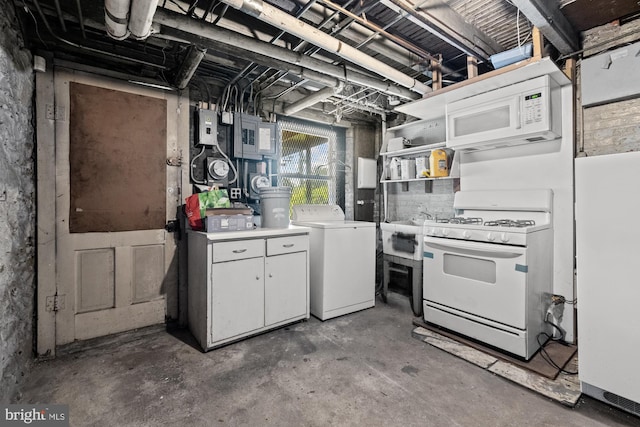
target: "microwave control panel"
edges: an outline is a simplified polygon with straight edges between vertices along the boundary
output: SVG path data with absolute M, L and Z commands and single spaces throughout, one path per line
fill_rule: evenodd
M 543 121 L 543 91 L 532 93 L 524 95 L 524 116 L 523 114 L 524 121 L 524 125 L 528 125 L 539 122 Z

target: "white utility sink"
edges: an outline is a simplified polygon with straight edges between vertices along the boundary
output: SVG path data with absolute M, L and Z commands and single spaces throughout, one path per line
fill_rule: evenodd
M 380 223 L 380 227 L 382 232 L 383 246 L 383 252 L 386 254 L 413 260 L 422 260 L 423 230 L 423 220 L 409 219 L 411 220 L 404 220 Z

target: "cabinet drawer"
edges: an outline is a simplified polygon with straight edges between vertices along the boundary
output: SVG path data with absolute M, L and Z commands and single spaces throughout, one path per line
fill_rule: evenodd
M 303 251 L 307 251 L 309 246 L 309 238 L 306 234 L 302 236 L 291 236 L 267 239 L 267 256 L 270 256 L 283 254 Z
M 264 256 L 265 250 L 264 239 L 250 239 L 248 240 L 241 240 L 235 241 L 214 243 L 212 250 L 212 262 L 214 263 L 251 258 Z

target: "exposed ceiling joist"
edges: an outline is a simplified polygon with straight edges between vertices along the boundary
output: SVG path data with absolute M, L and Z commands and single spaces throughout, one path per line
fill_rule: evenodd
M 476 27 L 469 23 L 441 0 L 408 1 L 404 0 L 381 0 L 380 3 L 399 14 L 406 14 L 407 19 L 467 54 L 486 61 L 490 56 L 502 50 L 500 45 Z
M 534 26 L 538 27 L 541 32 L 554 47 L 562 54 L 567 54 L 579 50 L 579 40 L 577 34 L 567 19 L 562 13 L 559 6 L 559 2 L 546 0 L 512 0 L 513 4 L 520 9 L 520 10 Z
M 229 52 L 242 50 L 245 55 L 249 55 L 248 51 L 275 59 L 286 63 L 350 82 L 371 87 L 384 93 L 399 96 L 405 99 L 416 99 L 419 95 L 405 88 L 394 85 L 338 65 L 333 65 L 311 57 L 244 36 L 240 34 L 185 17 L 159 8 L 154 18 L 154 22 L 161 25 L 160 32 L 171 36 L 178 37 L 190 42 L 214 49 L 222 44 L 230 46 Z M 259 56 L 245 56 L 256 62 L 261 63 Z M 268 66 L 276 65 L 277 63 L 264 64 Z M 279 68 L 283 68 L 281 64 Z
M 430 87 L 415 79 L 397 70 L 393 67 L 377 59 L 372 57 L 341 41 L 268 4 L 260 0 L 221 0 L 222 2 L 270 24 L 299 38 L 309 42 L 331 53 L 339 56 L 396 83 L 420 94 L 431 92 Z

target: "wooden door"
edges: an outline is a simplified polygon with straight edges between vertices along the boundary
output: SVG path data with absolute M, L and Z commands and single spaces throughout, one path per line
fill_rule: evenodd
M 178 316 L 178 287 L 177 256 L 175 236 L 164 229 L 166 222 L 175 218 L 177 210 L 188 191 L 181 190 L 188 185 L 187 165 L 181 165 L 182 154 L 188 155 L 188 99 L 173 93 L 71 71 L 59 70 L 54 73 L 55 113 L 55 188 L 56 289 L 55 346 L 161 323 Z

